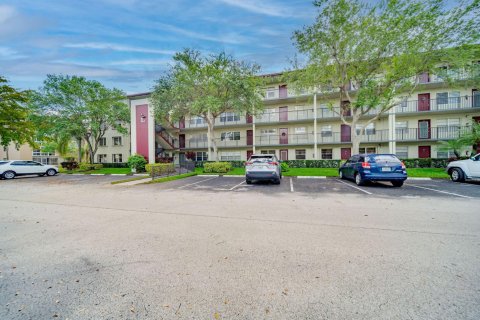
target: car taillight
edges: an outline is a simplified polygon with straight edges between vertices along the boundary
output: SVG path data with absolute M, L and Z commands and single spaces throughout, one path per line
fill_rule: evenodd
M 366 169 L 370 169 L 371 167 L 369 163 L 367 162 L 362 162 L 362 168 Z
M 406 169 L 406 167 L 404 163 L 405 162 L 401 162 L 402 169 Z
M 252 165 L 254 163 L 250 162 L 246 162 L 245 165 L 247 166 L 248 165 Z
M 268 162 L 269 165 L 273 165 L 277 166 L 278 164 L 279 163 L 274 161 L 272 162 Z

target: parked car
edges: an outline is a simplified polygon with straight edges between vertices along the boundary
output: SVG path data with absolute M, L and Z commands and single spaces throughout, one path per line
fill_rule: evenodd
M 0 161 L 0 177 L 7 179 L 12 179 L 16 176 L 26 175 L 53 176 L 58 173 L 58 167 L 50 165 L 44 165 L 38 162 L 34 161 L 14 160 L 9 161 Z
M 468 179 L 480 179 L 480 153 L 474 156 L 469 159 L 463 160 L 453 161 L 448 164 L 446 170 L 450 176 L 452 181 L 457 182 L 462 182 Z
M 280 184 L 282 176 L 281 170 L 281 166 L 276 156 L 272 154 L 253 154 L 250 158 L 246 163 L 245 167 L 246 181 L 247 184 L 251 184 L 255 180 L 267 180 L 272 181 L 276 184 Z
M 394 187 L 401 187 L 407 178 L 406 167 L 394 154 L 357 154 L 359 155 L 354 155 L 343 164 L 339 169 L 339 177 L 342 179 L 353 179 L 358 186 L 362 185 L 369 181 L 390 181 Z

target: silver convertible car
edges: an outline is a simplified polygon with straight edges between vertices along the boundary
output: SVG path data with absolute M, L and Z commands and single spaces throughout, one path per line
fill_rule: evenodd
M 0 161 L 0 177 L 4 179 L 12 179 L 16 176 L 26 175 L 53 176 L 58 173 L 58 167 L 50 165 L 44 165 L 38 162 L 34 161 L 15 160 L 5 161 Z

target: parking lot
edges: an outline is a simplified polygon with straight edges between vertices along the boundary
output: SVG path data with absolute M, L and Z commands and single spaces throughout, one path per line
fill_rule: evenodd
M 277 185 L 267 182 L 256 182 L 250 185 L 246 185 L 244 177 L 236 177 L 220 176 L 216 177 L 202 176 L 196 176 L 185 179 L 159 184 L 144 186 L 136 186 L 140 188 L 156 188 L 160 190 L 169 191 L 183 190 L 221 192 L 236 192 L 273 194 L 280 193 L 293 193 L 313 197 L 321 197 L 331 193 L 350 194 L 374 197 L 406 197 L 410 198 L 415 197 L 448 197 L 469 199 L 470 198 L 480 198 L 480 184 L 475 182 L 467 183 L 454 183 L 448 180 L 409 180 L 400 188 L 393 187 L 390 183 L 386 182 L 372 183 L 359 187 L 353 182 L 348 180 L 342 180 L 338 178 L 318 178 L 284 177 L 281 184 Z

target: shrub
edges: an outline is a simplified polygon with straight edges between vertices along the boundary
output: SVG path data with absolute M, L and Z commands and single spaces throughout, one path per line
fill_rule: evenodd
M 96 164 L 84 163 L 80 163 L 79 166 L 79 170 L 82 171 L 98 170 L 103 168 L 103 164 Z
M 226 173 L 232 169 L 232 164 L 228 162 L 208 162 L 204 163 L 204 172 L 207 173 Z
M 138 172 L 144 172 L 145 170 L 145 166 L 147 163 L 146 159 L 141 155 L 137 154 L 135 154 L 129 157 L 127 162 L 129 167 L 136 170 Z
M 129 168 L 129 167 L 128 163 L 124 162 L 122 163 L 101 163 L 103 164 L 103 168 Z
M 288 172 L 290 167 L 289 166 L 287 162 L 281 162 L 281 171 L 284 172 Z
M 146 164 L 145 167 L 146 171 L 151 175 L 156 176 L 173 173 L 175 172 L 175 168 L 173 163 L 157 163 L 153 164 Z

